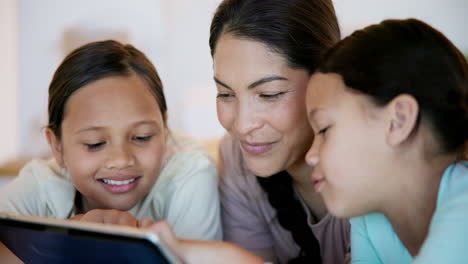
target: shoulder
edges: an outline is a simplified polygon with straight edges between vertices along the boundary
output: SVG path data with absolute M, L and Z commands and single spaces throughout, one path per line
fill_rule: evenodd
M 465 221 L 468 217 L 468 182 L 468 162 L 464 161 L 455 164 L 447 168 L 442 178 L 438 197 L 437 206 L 431 221 L 428 235 L 419 253 L 419 256 L 415 259 L 415 263 L 464 263 L 466 260 L 466 250 L 468 242 L 468 228 Z
M 253 173 L 247 166 L 245 161 L 242 155 L 238 141 L 234 139 L 229 135 L 225 135 L 220 142 L 220 158 L 221 166 L 220 188 L 223 195 L 233 195 L 247 197 L 254 199 L 266 199 L 262 190 L 257 181 L 256 177 Z
M 431 222 L 431 228 L 434 228 L 440 224 L 445 224 L 443 228 L 455 227 L 456 224 L 466 225 L 464 219 L 468 218 L 468 210 L 465 209 L 468 207 L 468 164 L 467 160 L 462 162 L 459 162 L 447 168 L 441 180 L 437 202 L 437 206 Z M 458 226 L 466 233 L 468 233 L 468 228 Z
M 400 244 L 399 240 L 390 223 L 384 215 L 380 213 L 373 213 L 358 217 L 350 219 L 351 227 L 351 235 L 352 243 L 360 241 L 365 241 L 369 242 L 374 245 L 377 251 L 380 249 L 388 247 L 390 245 L 396 244 Z M 359 240 L 355 239 L 359 236 Z
M 256 183 L 256 177 L 250 170 L 247 166 L 240 149 L 239 143 L 229 135 L 223 137 L 220 143 L 220 156 L 222 164 L 222 172 L 221 170 L 222 182 L 223 184 L 234 185 L 240 184 L 241 185 Z
M 166 184 L 190 180 L 195 177 L 209 179 L 217 181 L 217 171 L 215 163 L 209 154 L 198 141 L 191 137 L 180 133 L 172 133 L 166 144 L 166 153 L 163 162 L 161 171 L 157 183 L 160 184 Z
M 310 226 L 314 229 L 315 227 L 327 229 L 331 229 L 338 234 L 335 235 L 338 235 L 343 238 L 342 240 L 349 242 L 350 227 L 350 220 L 346 218 L 339 218 L 334 216 L 330 214 L 328 214 L 318 223 Z
M 463 161 L 454 164 L 447 168 L 444 173 L 442 177 L 439 189 L 437 204 L 438 208 L 445 205 L 450 204 L 456 201 L 468 201 L 468 161 Z
M 381 232 L 390 233 L 394 233 L 391 224 L 388 220 L 383 214 L 379 213 L 371 213 L 369 214 L 352 218 L 349 221 L 351 225 L 352 230 L 360 232 L 372 236 L 379 236 Z
M 410 263 L 411 257 L 395 232 L 389 220 L 382 213 L 373 213 L 350 219 L 351 225 L 351 243 L 353 259 L 357 258 L 358 259 L 362 258 L 365 259 L 371 257 L 371 259 L 379 259 L 384 263 Z
M 45 160 L 41 159 L 33 159 L 24 166 L 19 172 L 18 179 L 24 179 L 42 181 L 42 183 L 49 182 L 70 182 L 69 177 L 65 170 L 64 170 L 59 167 L 54 159 Z
M 20 171 L 19 175 L 8 185 L 2 191 L 0 197 L 7 199 L 18 208 L 28 208 L 27 211 L 31 214 L 42 216 L 61 218 L 65 218 L 69 212 L 73 205 L 73 201 L 75 193 L 75 189 L 64 170 L 60 170 L 55 161 L 51 160 L 33 160 L 27 163 Z

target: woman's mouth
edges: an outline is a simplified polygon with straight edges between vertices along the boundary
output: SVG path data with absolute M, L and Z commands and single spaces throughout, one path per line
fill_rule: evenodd
M 250 154 L 255 155 L 261 155 L 268 152 L 272 149 L 275 142 L 261 143 L 249 143 L 245 141 L 241 141 L 241 146 L 244 151 Z

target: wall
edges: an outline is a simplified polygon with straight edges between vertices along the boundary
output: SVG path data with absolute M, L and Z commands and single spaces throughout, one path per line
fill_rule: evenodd
M 468 0 L 369 0 L 333 0 L 342 30 L 343 36 L 350 34 L 354 30 L 374 23 L 378 23 L 384 19 L 395 18 L 408 18 L 412 17 L 420 19 L 431 25 L 441 31 L 460 49 L 466 54 L 468 51 L 468 36 L 466 29 L 468 22 Z
M 41 0 L 42 1 L 19 0 L 19 62 L 20 66 L 19 73 L 21 77 L 19 87 L 19 136 L 22 140 L 19 144 L 19 153 L 24 156 L 35 156 L 48 154 L 48 147 L 43 135 L 43 128 L 46 124 L 47 92 L 48 86 L 54 71 L 68 51 L 86 42 L 111 38 L 131 43 L 146 53 L 156 66 L 163 82 L 168 103 L 170 126 L 175 130 L 181 130 L 199 137 L 220 136 L 223 132 L 216 119 L 215 106 L 215 90 L 211 77 L 211 60 L 207 43 L 211 13 L 218 1 L 192 1 L 188 0 L 170 1 L 142 0 L 131 2 L 124 0 L 93 0 L 71 1 Z
M 2 123 L 0 138 L 0 163 L 12 157 L 47 155 L 48 151 L 42 129 L 46 124 L 47 91 L 53 72 L 68 51 L 85 42 L 108 38 L 116 38 L 133 44 L 146 53 L 156 66 L 164 83 L 169 109 L 170 126 L 176 130 L 181 130 L 201 138 L 223 135 L 223 130 L 218 123 L 215 110 L 215 88 L 212 78 L 212 64 L 208 46 L 209 26 L 212 15 L 220 0 L 85 0 L 78 1 L 66 0 L 0 0 L 0 50 L 2 57 L 0 64 L 0 77 L 2 84 L 0 91 L 0 119 Z M 467 24 L 468 1 L 464 0 L 353 0 L 334 0 L 344 36 L 357 28 L 392 17 L 400 18 L 415 17 L 423 19 L 442 31 L 464 52 L 468 52 L 468 35 L 464 28 Z
M 17 19 L 17 4 L 16 0 L 2 0 L 0 3 L 0 76 L 1 83 L 0 88 L 0 118 L 1 122 L 0 135 L 0 163 L 16 158 L 18 151 L 18 118 L 17 103 L 18 99 L 17 95 L 18 89 L 18 64 Z

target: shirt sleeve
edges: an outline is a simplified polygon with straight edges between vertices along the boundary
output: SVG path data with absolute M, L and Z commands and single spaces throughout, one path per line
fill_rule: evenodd
M 4 186 L 0 192 L 0 211 L 3 212 L 28 215 L 41 216 L 46 216 L 45 207 L 41 193 L 41 184 L 38 179 L 34 169 L 35 161 L 29 163 L 20 171 L 19 175 L 8 184 Z
M 247 249 L 252 251 L 273 249 L 273 239 L 267 224 L 260 214 L 259 210 L 255 210 L 255 201 L 249 193 L 249 189 L 246 185 L 245 176 L 240 174 L 242 171 L 239 157 L 233 154 L 230 148 L 233 147 L 228 145 L 230 142 L 225 138 L 221 144 L 220 149 L 220 159 L 222 171 L 221 174 L 220 191 L 222 210 L 222 219 L 224 236 L 224 240 L 234 243 Z
M 378 256 L 376 251 L 368 235 L 368 234 L 364 217 L 357 217 L 350 220 L 351 226 L 351 264 L 382 264 L 382 262 Z
M 468 215 L 468 192 L 466 192 L 445 202 L 443 206 L 437 209 L 432 219 L 428 235 L 418 255 L 415 259 L 413 263 L 418 264 L 422 263 L 426 264 L 439 263 L 466 263 L 468 258 L 466 255 L 468 250 L 468 227 L 467 223 Z
M 174 188 L 171 188 L 171 198 L 165 206 L 167 210 L 166 218 L 173 228 L 176 235 L 185 239 L 222 240 L 222 232 L 220 216 L 220 211 L 217 170 L 210 158 L 200 153 L 200 155 L 191 155 L 182 162 L 178 161 L 178 167 L 183 168 L 178 173 L 184 174 L 176 177 L 173 184 Z

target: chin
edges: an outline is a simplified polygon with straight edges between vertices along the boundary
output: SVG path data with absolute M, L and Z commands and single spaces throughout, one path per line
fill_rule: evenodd
M 249 170 L 250 170 L 254 173 L 253 174 L 259 177 L 269 177 L 281 171 L 280 169 L 277 169 L 271 166 L 266 166 L 262 164 L 262 166 L 254 166 L 258 164 L 253 164 L 247 163 Z
M 341 218 L 349 218 L 358 217 L 366 214 L 369 212 L 365 212 L 356 208 L 352 208 L 351 206 L 344 204 L 343 204 L 339 206 L 332 206 L 334 205 L 329 206 L 327 205 L 328 210 L 330 214 L 336 217 Z
M 256 158 L 246 157 L 244 156 L 248 169 L 253 172 L 254 175 L 261 177 L 268 177 L 273 175 L 283 170 L 280 166 L 278 166 L 281 162 L 273 162 L 272 163 L 271 158 Z
M 136 204 L 137 203 L 130 203 L 126 202 L 128 203 L 123 203 L 111 204 L 111 208 L 114 209 L 121 211 L 128 211 L 133 208 Z
M 348 218 L 356 216 L 354 215 L 353 215 L 350 209 L 352 209 L 344 203 L 339 204 L 339 202 L 335 201 L 331 201 L 322 195 L 324 199 L 325 204 L 329 213 L 330 214 L 336 217 L 341 218 Z

